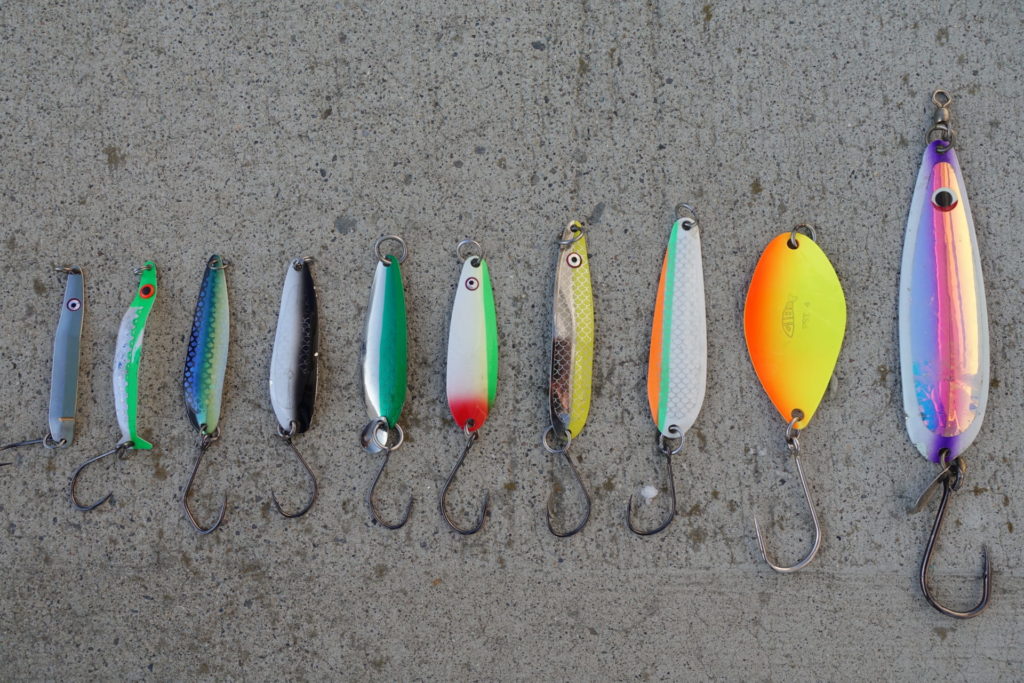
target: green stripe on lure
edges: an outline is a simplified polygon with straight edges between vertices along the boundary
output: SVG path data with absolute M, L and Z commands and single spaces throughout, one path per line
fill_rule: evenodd
M 637 535 L 653 535 L 665 529 L 675 517 L 676 499 L 671 457 L 682 450 L 684 436 L 697 419 L 705 396 L 707 364 L 706 319 L 700 233 L 695 216 L 680 216 L 673 225 L 664 257 L 657 294 L 652 329 L 648 371 L 648 398 L 653 419 L 658 429 L 657 451 L 667 459 L 669 510 L 663 521 L 653 529 L 641 530 L 632 521 L 633 499 L 631 495 L 627 511 L 627 527 Z M 692 206 L 680 203 L 677 214 L 684 208 L 693 215 Z M 657 489 L 647 486 L 652 492 L 651 499 L 657 494 Z
M 157 270 L 154 262 L 148 261 L 134 272 L 141 277 L 134 299 L 122 319 L 117 336 L 113 366 L 113 389 L 117 419 L 122 433 L 121 439 L 114 449 L 86 461 L 77 468 L 72 476 L 69 491 L 72 506 L 77 510 L 86 511 L 94 509 L 108 500 L 112 493 L 92 505 L 83 505 L 77 500 L 76 485 L 81 473 L 88 465 L 115 453 L 120 455 L 129 450 L 151 450 L 154 446 L 140 436 L 137 427 L 139 396 L 138 378 L 145 327 L 157 294 Z
M 475 534 L 483 525 L 489 502 L 489 493 L 486 493 L 475 525 L 467 529 L 457 526 L 447 512 L 446 500 L 450 486 L 488 416 L 496 396 L 498 373 L 498 343 L 494 299 L 488 266 L 479 243 L 474 240 L 464 240 L 457 245 L 456 253 L 462 265 L 451 315 L 447 354 L 446 387 L 449 408 L 456 423 L 463 431 L 466 437 L 465 447 L 443 486 L 439 501 L 439 508 L 443 519 L 451 529 L 463 535 Z
M 377 238 L 373 248 L 377 259 L 366 322 L 362 366 L 365 401 L 370 421 L 363 430 L 361 440 L 363 446 L 369 453 L 383 453 L 384 457 L 367 495 L 367 502 L 375 521 L 385 528 L 394 530 L 402 527 L 408 521 L 413 501 L 410 496 L 403 518 L 397 524 L 389 524 L 382 519 L 375 505 L 374 493 L 391 453 L 399 448 L 404 441 L 404 433 L 399 424 L 407 393 L 407 321 L 404 289 L 401 268 L 408 254 L 404 240 L 395 234 Z M 395 243 L 398 248 L 398 253 L 386 252 L 381 248 L 388 243 Z
M 69 447 L 73 440 L 76 417 L 81 336 L 85 310 L 84 277 L 81 268 L 65 266 L 56 268 L 56 272 L 67 274 L 67 280 L 58 325 L 54 336 L 48 418 L 49 431 L 44 437 L 17 442 L 0 447 L 0 451 L 31 445 L 41 444 L 50 449 Z
M 585 505 L 582 521 L 567 531 L 556 531 L 553 525 L 554 508 L 553 495 L 549 498 L 547 520 L 549 531 L 558 537 L 567 537 L 579 532 L 586 524 L 590 514 L 591 500 L 583 480 L 568 455 L 569 444 L 583 431 L 590 410 L 594 345 L 594 308 L 585 228 L 581 222 L 573 221 L 561 232 L 558 242 L 552 315 L 551 366 L 549 389 L 551 424 L 542 437 L 542 444 L 549 453 L 562 456 L 569 467 L 582 493 Z M 550 444 L 551 437 L 559 439 L 559 445 Z
M 210 445 L 219 438 L 220 412 L 227 361 L 230 332 L 230 320 L 226 274 L 227 262 L 218 255 L 213 255 L 207 260 L 194 314 L 183 375 L 184 397 L 189 420 L 198 433 L 197 446 L 198 452 L 181 502 L 188 520 L 199 533 L 207 534 L 215 530 L 223 521 L 226 503 L 225 495 L 216 521 L 209 528 L 199 525 L 188 506 L 188 498 L 203 456 Z

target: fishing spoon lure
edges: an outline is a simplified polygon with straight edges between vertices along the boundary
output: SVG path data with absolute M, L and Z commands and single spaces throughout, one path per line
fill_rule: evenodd
M 217 529 L 223 520 L 226 506 L 226 494 L 223 499 L 215 522 L 210 527 L 203 527 L 197 521 L 188 505 L 189 496 L 204 454 L 211 444 L 220 437 L 220 414 L 229 345 L 230 321 L 226 274 L 227 262 L 218 255 L 212 255 L 207 261 L 196 305 L 183 374 L 184 399 L 189 420 L 197 434 L 197 454 L 182 499 L 185 516 L 198 533 L 207 534 Z
M 657 451 L 666 458 L 668 478 L 669 512 L 658 526 L 645 530 L 634 525 L 632 518 L 634 498 L 630 496 L 626 518 L 629 529 L 639 535 L 653 535 L 667 528 L 674 518 L 676 510 L 676 494 L 672 469 L 672 456 L 681 452 L 685 434 L 697 419 L 705 397 L 707 365 L 706 319 L 700 233 L 693 208 L 681 203 L 677 209 L 677 219 L 672 227 L 663 262 L 657 293 L 652 329 L 648 370 L 648 398 L 652 416 L 658 430 Z
M 941 89 L 931 96 L 936 112 L 914 191 L 907 224 L 901 270 L 899 305 L 899 333 L 903 400 L 908 434 L 922 455 L 942 469 L 911 511 L 922 509 L 940 485 L 944 491 L 921 565 L 919 579 L 922 592 L 930 604 L 944 615 L 965 619 L 979 615 L 987 606 L 991 588 L 991 568 L 987 550 L 983 550 L 983 594 L 980 604 L 965 612 L 949 609 L 933 598 L 928 585 L 929 565 L 951 494 L 961 488 L 966 468 L 962 454 L 979 434 L 987 402 L 989 379 L 989 334 L 984 286 L 979 251 L 965 185 L 954 147 L 954 133 L 950 124 L 951 96 Z
M 76 415 L 81 336 L 84 314 L 84 277 L 81 269 L 73 265 L 56 268 L 57 273 L 67 274 L 67 278 L 60 316 L 54 339 L 48 417 L 49 430 L 45 437 L 17 442 L 0 447 L 0 451 L 26 446 L 40 444 L 49 449 L 64 448 L 73 442 Z
M 768 558 L 761 529 L 755 516 L 754 522 L 760 551 L 766 563 L 778 573 L 797 572 L 813 560 L 821 544 L 821 528 L 800 462 L 799 433 L 807 427 L 818 407 L 831 380 L 841 347 L 846 325 L 846 306 L 844 294 L 837 275 L 828 258 L 816 243 L 814 227 L 804 224 L 774 238 L 764 250 L 752 276 L 744 308 L 744 328 L 747 347 L 755 371 L 763 387 L 786 424 L 785 439 L 794 460 L 815 530 L 815 538 L 811 551 L 803 560 L 788 568 L 775 565 Z
M 365 343 L 362 366 L 365 401 L 370 420 L 361 433 L 361 444 L 370 454 L 383 453 L 383 460 L 367 493 L 367 503 L 375 522 L 388 529 L 395 530 L 403 527 L 410 517 L 413 500 L 411 495 L 400 522 L 392 524 L 384 521 L 377 510 L 374 493 L 390 457 L 404 442 L 404 433 L 399 422 L 408 391 L 407 378 L 407 316 L 401 266 L 409 255 L 404 239 L 395 235 L 387 235 L 376 239 L 373 250 L 377 259 L 365 329 Z M 382 248 L 390 242 L 397 246 L 397 253 L 386 251 Z
M 295 513 L 286 513 L 272 490 L 272 500 L 279 513 L 286 518 L 298 518 L 307 513 L 314 504 L 318 496 L 317 478 L 293 443 L 293 437 L 308 430 L 312 421 L 318 385 L 318 344 L 319 340 L 317 296 L 310 266 L 313 258 L 295 258 L 288 264 L 283 289 L 271 361 L 269 387 L 271 402 L 278 424 L 277 434 L 290 449 L 301 465 L 312 484 L 312 494 L 306 505 Z
M 118 331 L 113 364 L 113 392 L 117 419 L 121 432 L 121 438 L 113 449 L 85 461 L 76 468 L 70 480 L 69 495 L 72 506 L 78 511 L 91 511 L 110 499 L 112 492 L 93 504 L 84 505 L 78 501 L 76 490 L 77 483 L 84 469 L 94 463 L 111 455 L 122 457 L 130 450 L 151 450 L 154 446 L 139 434 L 137 423 L 139 403 L 139 370 L 146 324 L 157 295 L 157 269 L 154 261 L 146 261 L 143 266 L 134 270 L 140 280 L 132 302 L 122 319 Z
M 486 491 L 476 522 L 469 528 L 460 527 L 451 518 L 447 510 L 446 501 L 450 486 L 474 443 L 478 440 L 479 432 L 487 418 L 496 396 L 498 373 L 498 340 L 493 291 L 487 262 L 480 244 L 474 240 L 466 239 L 457 244 L 456 254 L 462 265 L 451 315 L 447 353 L 446 389 L 448 403 L 453 419 L 467 437 L 462 452 L 444 484 L 439 500 L 440 515 L 451 529 L 463 535 L 472 535 L 482 528 L 488 508 L 489 495 Z
M 554 290 L 549 398 L 551 423 L 541 439 L 546 452 L 563 457 L 577 483 L 584 500 L 584 512 L 581 521 L 567 531 L 557 531 L 554 526 L 554 491 L 547 504 L 547 524 L 551 533 L 559 537 L 572 536 L 583 529 L 590 516 L 591 498 L 581 476 L 568 454 L 570 443 L 579 436 L 585 425 L 590 410 L 594 348 L 594 308 L 585 228 L 580 221 L 572 221 L 561 233 L 558 243 Z

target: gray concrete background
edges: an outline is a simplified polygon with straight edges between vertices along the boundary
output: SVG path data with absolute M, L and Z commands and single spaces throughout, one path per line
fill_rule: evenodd
M 1024 581 L 1020 335 L 1022 328 L 1022 10 L 1015 2 L 733 3 L 393 2 L 169 6 L 152 3 L 4 3 L 0 11 L 0 362 L 4 379 L 0 436 L 13 439 L 43 435 L 51 344 L 62 285 L 50 266 L 72 262 L 87 270 L 88 313 L 83 347 L 78 440 L 69 451 L 22 450 L 1 473 L 0 670 L 6 678 L 452 678 L 1011 679 L 1023 676 Z M 905 435 L 898 386 L 896 294 L 903 229 L 931 111 L 930 92 L 941 85 L 953 93 L 960 154 L 978 230 L 992 323 L 992 389 L 984 429 L 969 453 L 968 489 L 955 499 L 934 574 L 939 595 L 952 604 L 974 604 L 983 542 L 997 571 L 990 610 L 964 624 L 932 612 L 916 588 L 917 567 L 934 511 L 909 518 L 904 511 L 935 472 Z M 750 518 L 762 515 L 780 561 L 795 561 L 810 544 L 808 524 L 776 415 L 752 373 L 742 339 L 741 303 L 757 254 L 772 236 L 800 221 L 813 221 L 848 293 L 849 321 L 836 384 L 803 439 L 807 470 L 827 534 L 818 560 L 798 576 L 777 576 L 758 557 Z M 663 536 L 640 540 L 623 528 L 625 501 L 641 482 L 662 481 L 645 396 L 647 346 L 658 268 L 674 205 L 683 199 L 697 205 L 702 219 L 710 350 L 707 402 L 676 468 L 681 514 Z M 590 526 L 571 540 L 556 540 L 544 527 L 544 507 L 553 478 L 568 483 L 537 442 L 546 418 L 546 364 L 553 239 L 574 216 L 589 219 L 598 326 L 595 397 L 590 423 L 573 448 L 596 499 Z M 380 491 L 386 512 L 395 516 L 409 491 L 417 502 L 408 527 L 390 533 L 371 524 L 362 498 L 378 461 L 359 450 L 356 435 L 365 418 L 357 365 L 375 239 L 390 231 L 406 236 L 411 338 L 408 444 L 395 456 Z M 444 403 L 443 362 L 459 238 L 478 238 L 488 251 L 496 290 L 502 361 L 497 405 L 453 493 L 454 510 L 468 520 L 484 487 L 492 492 L 492 513 L 483 534 L 461 539 L 441 525 L 435 499 L 461 442 Z M 269 506 L 272 485 L 289 501 L 303 500 L 305 482 L 274 435 L 266 381 L 285 262 L 307 253 L 318 258 L 325 374 L 315 426 L 297 442 L 321 477 L 322 496 L 307 519 L 285 522 Z M 178 504 L 194 451 L 180 396 L 181 365 L 204 260 L 213 251 L 231 259 L 232 340 L 220 442 L 211 449 L 197 489 L 196 508 L 212 517 L 220 493 L 230 494 L 225 526 L 201 538 L 184 521 Z M 159 450 L 91 468 L 82 484 L 84 498 L 114 491 L 113 503 L 86 515 L 69 509 L 65 485 L 74 465 L 117 439 L 109 371 L 116 329 L 136 282 L 130 270 L 148 257 L 159 262 L 162 289 L 146 337 L 142 423 Z

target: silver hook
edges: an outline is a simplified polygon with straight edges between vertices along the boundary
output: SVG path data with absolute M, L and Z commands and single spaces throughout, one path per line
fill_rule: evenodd
M 979 615 L 987 608 L 991 591 L 992 574 L 989 556 L 986 548 L 982 548 L 983 566 L 983 591 L 981 601 L 973 608 L 967 611 L 958 611 L 945 607 L 932 595 L 928 584 L 931 558 L 942 527 L 947 505 L 952 493 L 959 490 L 962 485 L 966 465 L 961 458 L 954 459 L 952 463 L 945 463 L 950 452 L 944 448 L 939 461 L 945 466 L 942 471 L 921 496 L 912 512 L 916 512 L 925 505 L 939 482 L 943 487 L 943 492 L 930 536 L 922 559 L 919 576 L 919 582 L 923 594 L 930 605 L 944 615 L 960 619 L 968 619 Z
M 85 468 L 94 463 L 116 453 L 119 458 L 126 451 L 132 447 L 132 442 L 126 442 L 118 445 L 113 449 L 87 460 L 79 465 L 74 472 L 71 478 L 69 488 L 69 496 L 72 507 L 79 511 L 85 512 L 93 510 L 109 500 L 113 493 L 109 493 L 97 502 L 90 505 L 84 505 L 79 502 L 76 492 L 76 488 L 79 477 Z
M 628 503 L 626 520 L 629 530 L 638 535 L 643 536 L 653 535 L 665 530 L 674 519 L 677 508 L 676 492 L 672 466 L 672 456 L 680 452 L 683 447 L 683 436 L 676 425 L 670 425 L 668 429 L 669 437 L 662 433 L 658 434 L 658 450 L 666 459 L 668 482 L 669 510 L 662 522 L 657 527 L 647 530 L 643 530 L 635 526 L 632 520 L 635 496 L 631 495 Z M 678 439 L 679 443 L 675 446 L 669 445 L 669 439 Z
M 443 487 L 439 500 L 439 507 L 442 517 L 451 529 L 462 535 L 471 535 L 476 533 L 483 527 L 489 504 L 489 492 L 485 491 L 485 495 L 475 524 L 469 528 L 462 528 L 456 525 L 449 515 L 446 506 L 447 495 L 457 473 L 474 443 L 478 440 L 478 432 L 469 430 L 473 420 L 468 420 L 464 429 L 466 436 L 466 443 L 459 458 L 450 473 Z
M 809 489 L 800 463 L 799 456 L 800 449 L 798 437 L 799 430 L 795 428 L 796 423 L 804 418 L 802 411 L 793 410 L 793 418 L 787 427 L 786 437 L 787 443 L 795 461 L 805 499 L 812 519 L 815 531 L 815 538 L 812 548 L 805 558 L 793 566 L 783 567 L 774 564 L 769 560 L 762 532 L 756 516 L 754 518 L 755 529 L 760 551 L 765 562 L 775 571 L 781 573 L 793 573 L 805 567 L 813 561 L 820 547 L 822 539 L 822 533 L 819 521 Z
M 291 519 L 302 517 L 312 508 L 318 497 L 318 483 L 317 478 L 301 454 L 296 448 L 293 443 L 292 438 L 297 429 L 297 424 L 293 421 L 289 430 L 285 431 L 278 427 L 278 435 L 282 440 L 291 450 L 305 471 L 308 477 L 312 482 L 312 494 L 305 507 L 294 513 L 285 513 L 272 488 L 272 500 L 277 510 L 283 517 Z
M 364 447 L 375 446 L 378 451 L 383 453 L 383 459 L 371 485 L 367 492 L 366 499 L 367 504 L 375 521 L 386 529 L 393 530 L 399 529 L 406 524 L 410 516 L 414 500 L 410 494 L 402 519 L 394 524 L 390 524 L 383 520 L 378 511 L 375 502 L 375 490 L 388 463 L 391 453 L 401 447 L 404 442 L 404 431 L 397 423 L 394 427 L 397 433 L 395 443 L 391 444 L 391 435 L 387 420 L 383 417 L 378 417 L 363 429 Z M 382 429 L 386 430 L 383 443 L 378 433 Z
M 550 453 L 559 455 L 563 457 L 577 483 L 578 487 L 582 494 L 585 510 L 581 521 L 573 528 L 564 532 L 556 531 L 552 522 L 555 515 L 554 502 L 557 488 L 551 492 L 547 505 L 547 523 L 549 531 L 554 535 L 561 538 L 570 537 L 581 531 L 587 523 L 591 512 L 592 500 L 585 484 L 579 472 L 569 456 L 568 451 L 572 440 L 570 431 L 564 433 L 565 442 L 562 446 L 557 448 L 550 445 L 549 438 L 555 431 L 554 426 L 549 426 L 542 438 L 543 447 Z
M 206 451 L 211 444 L 219 438 L 219 428 L 211 434 L 206 434 L 205 425 L 201 425 L 199 437 L 197 441 L 197 455 L 182 498 L 182 505 L 187 518 L 197 532 L 203 535 L 209 534 L 218 528 L 224 519 L 227 496 L 224 495 L 216 521 L 209 527 L 203 527 L 197 522 L 188 505 L 188 500 L 201 462 Z
M 22 441 L 8 444 L 0 447 L 0 451 L 3 451 L 32 445 L 45 444 L 45 440 L 51 436 L 47 433 L 47 437 Z M 9 462 L 4 463 L 0 463 L 0 466 L 12 464 Z

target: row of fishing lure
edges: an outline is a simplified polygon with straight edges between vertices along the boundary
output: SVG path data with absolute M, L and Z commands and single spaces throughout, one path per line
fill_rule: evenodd
M 979 432 L 987 401 L 989 350 L 984 289 L 972 217 L 954 147 L 947 92 L 933 94 L 936 116 L 918 178 L 907 226 L 900 282 L 899 323 L 903 395 L 908 431 L 916 447 L 941 470 L 918 502 L 919 509 L 940 485 L 943 496 L 920 570 L 920 585 L 928 601 L 942 613 L 959 618 L 974 617 L 987 607 L 991 584 L 990 561 L 985 553 L 983 600 L 969 612 L 953 611 L 934 600 L 927 584 L 930 559 L 951 493 L 962 488 L 965 467 L 961 455 Z M 780 414 L 815 529 L 814 545 L 804 559 L 788 568 L 770 562 L 760 525 L 754 520 L 760 553 L 773 570 L 789 574 L 810 564 L 822 543 L 821 529 L 800 460 L 800 435 L 816 413 L 832 376 L 845 333 L 846 303 L 840 281 L 809 224 L 776 236 L 763 251 L 751 278 L 744 311 L 745 337 L 752 364 L 763 387 Z M 630 497 L 626 518 L 629 529 L 642 536 L 662 532 L 675 517 L 676 501 L 672 462 L 701 411 L 706 387 L 707 339 L 700 231 L 693 207 L 681 203 L 669 235 L 656 296 L 648 366 L 648 402 L 657 431 L 656 446 L 668 469 L 669 511 L 660 525 L 644 530 L 634 524 L 634 498 Z M 589 517 L 591 497 L 568 452 L 585 428 L 590 408 L 595 335 L 594 310 L 585 226 L 573 221 L 559 234 L 553 297 L 549 391 L 550 419 L 542 438 L 543 449 L 565 460 L 584 500 L 582 520 L 566 529 L 556 525 L 552 494 L 546 514 L 552 534 L 563 538 L 582 531 Z M 439 514 L 454 531 L 468 536 L 482 529 L 490 500 L 486 493 L 474 524 L 461 527 L 447 511 L 448 490 L 488 417 L 496 398 L 499 354 L 494 298 L 487 260 L 479 242 L 464 239 L 455 250 L 462 267 L 451 313 L 447 353 L 446 392 L 452 419 L 465 436 L 464 446 L 439 495 Z M 383 458 L 366 498 L 373 518 L 386 529 L 400 529 L 410 517 L 411 498 L 398 522 L 385 521 L 377 509 L 374 492 L 389 458 L 405 442 L 400 420 L 407 395 L 407 323 L 402 268 L 409 250 L 400 236 L 379 237 L 372 248 L 377 259 L 366 322 L 362 374 L 369 420 L 361 434 L 361 446 Z M 313 484 L 307 505 L 287 513 L 272 493 L 275 508 L 285 517 L 303 516 L 318 498 L 316 477 L 292 441 L 311 426 L 317 390 L 318 328 L 316 291 L 308 257 L 288 263 L 270 369 L 270 396 L 280 439 L 291 449 Z M 215 254 L 206 262 L 182 377 L 188 417 L 197 433 L 197 453 L 182 499 L 185 516 L 199 533 L 210 533 L 222 523 L 226 499 L 212 525 L 200 525 L 189 508 L 189 496 L 204 454 L 220 433 L 220 404 L 228 356 L 229 316 L 225 260 Z M 72 476 L 68 494 L 76 510 L 92 510 L 110 498 L 83 505 L 76 495 L 76 483 L 85 467 L 112 454 L 154 448 L 138 432 L 138 374 L 145 326 L 158 291 L 156 266 L 151 260 L 137 270 L 139 285 L 118 332 L 113 368 L 115 408 L 122 435 L 114 448 L 81 464 Z M 54 349 L 48 435 L 3 448 L 39 443 L 51 448 L 67 447 L 73 439 L 84 287 L 81 269 L 65 268 L 68 278 Z

